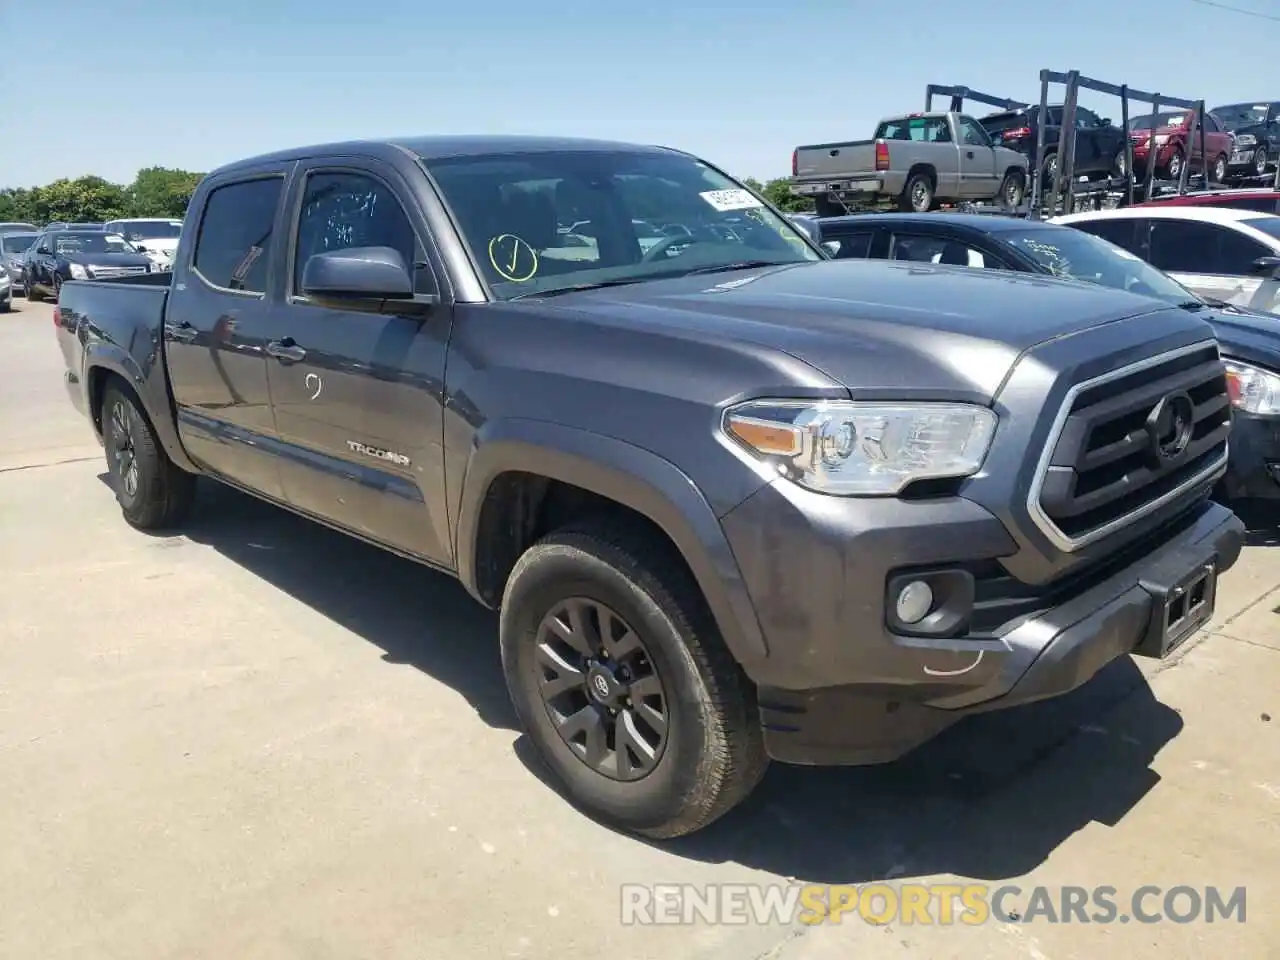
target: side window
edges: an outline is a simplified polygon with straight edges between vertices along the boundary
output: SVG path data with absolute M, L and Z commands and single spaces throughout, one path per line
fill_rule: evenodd
M 861 231 L 823 239 L 822 245 L 835 259 L 865 258 L 869 256 L 871 243 L 873 235 L 871 231 Z
M 342 172 L 317 172 L 307 176 L 297 231 L 292 290 L 295 295 L 300 295 L 306 261 L 315 254 L 359 247 L 383 246 L 398 250 L 408 268 L 415 273 L 415 292 L 428 294 L 437 292 L 429 267 L 415 268 L 415 264 L 423 262 L 413 227 L 400 202 L 388 186 L 367 175 Z
M 1212 274 L 1219 272 L 1218 266 L 1221 229 L 1215 225 L 1187 220 L 1157 219 L 1152 222 L 1150 241 L 1150 262 L 1159 269 L 1169 272 Z
M 976 146 L 991 146 L 991 142 L 983 129 L 976 121 L 966 116 L 958 119 L 963 144 Z
M 227 289 L 265 293 L 267 268 L 273 246 L 275 218 L 284 178 L 274 176 L 220 186 L 209 194 L 204 209 L 197 239 L 193 267 L 208 282 Z
M 1077 129 L 1091 129 L 1100 126 L 1099 118 L 1090 111 L 1077 107 L 1075 125 Z
M 890 259 L 935 264 L 1000 269 L 1004 265 L 961 241 L 942 238 L 903 234 L 894 234 L 891 241 Z
M 1138 219 L 1120 219 L 1087 221 L 1069 224 L 1074 228 L 1101 238 L 1145 259 L 1145 252 L 1139 239 L 1142 235 L 1142 228 L 1146 221 Z
M 1257 258 L 1274 255 L 1268 247 L 1248 236 L 1226 228 L 1219 228 L 1221 232 L 1217 273 L 1225 275 L 1244 277 L 1257 277 L 1257 272 L 1250 266 Z

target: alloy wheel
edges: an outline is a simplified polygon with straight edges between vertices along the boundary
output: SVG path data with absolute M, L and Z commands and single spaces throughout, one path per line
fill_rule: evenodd
M 131 499 L 136 496 L 139 488 L 139 470 L 137 462 L 133 418 L 124 402 L 118 401 L 112 407 L 110 422 L 112 455 L 112 460 L 115 472 L 121 483 L 125 494 Z
M 544 616 L 536 635 L 536 664 L 539 692 L 549 717 L 564 743 L 583 763 L 604 776 L 619 781 L 637 781 L 654 770 L 661 759 L 671 730 L 668 694 L 643 641 L 618 612 L 600 601 L 574 596 L 556 605 Z

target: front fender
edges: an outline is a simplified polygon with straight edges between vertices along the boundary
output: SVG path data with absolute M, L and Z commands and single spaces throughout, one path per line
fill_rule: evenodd
M 109 375 L 114 374 L 123 379 L 136 393 L 157 438 L 168 456 L 177 466 L 191 473 L 200 473 L 199 468 L 189 459 L 179 439 L 173 405 L 163 364 L 157 352 L 140 360 L 114 342 L 94 338 L 85 346 L 84 373 L 85 408 L 101 440 L 103 426 L 99 408 L 103 386 Z
M 464 477 L 456 527 L 455 553 L 460 580 L 477 597 L 476 547 L 481 509 L 492 481 L 504 472 L 521 470 L 585 489 L 641 513 L 664 531 L 685 558 L 732 653 L 744 667 L 767 656 L 767 646 L 739 567 L 714 511 L 692 481 L 672 463 L 647 450 L 614 438 L 540 420 L 513 418 L 487 422 L 477 435 Z

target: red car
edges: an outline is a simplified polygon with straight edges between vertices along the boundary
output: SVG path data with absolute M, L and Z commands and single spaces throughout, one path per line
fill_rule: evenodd
M 1252 188 L 1244 189 L 1198 191 L 1157 198 L 1133 206 L 1189 206 L 1209 206 L 1248 210 L 1265 213 L 1280 214 L 1280 190 Z
M 1132 118 L 1129 123 L 1129 134 L 1132 144 L 1135 172 L 1141 177 L 1145 177 L 1151 138 L 1153 131 L 1156 151 L 1156 172 L 1158 177 L 1176 180 L 1181 176 L 1183 164 L 1190 158 L 1192 169 L 1204 169 L 1206 165 L 1201 154 L 1201 137 L 1198 129 L 1193 137 L 1190 150 L 1187 144 L 1187 132 L 1192 120 L 1193 110 L 1178 110 Z M 1232 138 L 1210 112 L 1204 112 L 1204 151 L 1208 158 L 1209 181 L 1222 182 L 1226 175 L 1232 147 Z

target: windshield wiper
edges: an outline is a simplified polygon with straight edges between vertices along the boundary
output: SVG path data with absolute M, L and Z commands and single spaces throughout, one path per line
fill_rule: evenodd
M 621 278 L 588 283 L 577 284 L 543 291 L 532 291 L 509 298 L 511 300 L 540 297 L 549 297 L 567 293 L 627 285 L 643 282 L 650 277 L 635 277 L 631 278 Z
M 1176 304 L 1180 308 L 1191 312 L 1195 312 L 1204 308 L 1210 305 L 1208 301 L 1196 300 L 1187 300 Z
M 781 261 L 756 259 L 758 260 L 745 260 L 724 264 L 699 267 L 685 271 L 683 275 L 689 276 L 758 268 L 773 266 L 789 265 L 801 261 Z

